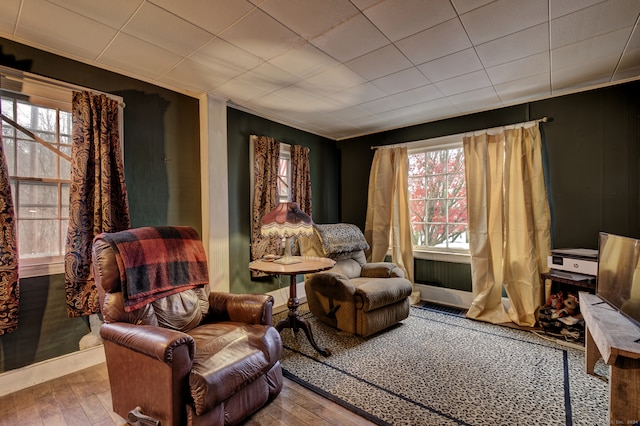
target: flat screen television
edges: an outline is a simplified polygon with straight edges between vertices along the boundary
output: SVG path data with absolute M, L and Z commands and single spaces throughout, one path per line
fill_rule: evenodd
M 632 320 L 640 328 L 640 240 L 628 237 L 601 232 L 599 236 L 598 267 L 596 294 L 614 308 Z

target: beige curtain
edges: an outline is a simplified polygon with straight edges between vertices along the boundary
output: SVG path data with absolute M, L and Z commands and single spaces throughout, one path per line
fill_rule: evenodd
M 546 259 L 550 252 L 550 212 L 547 199 L 542 162 L 541 137 L 537 123 L 531 123 L 480 132 L 464 136 L 464 146 L 473 291 L 474 299 L 468 313 L 468 317 L 493 323 L 513 322 L 522 326 L 535 326 L 543 295 L 538 274 L 547 270 Z M 511 303 L 507 312 L 502 303 L 503 287 Z
M 375 152 L 370 174 L 365 229 L 365 236 L 371 247 L 367 257 L 369 262 L 379 262 L 384 260 L 391 242 L 392 260 L 405 272 L 405 277 L 413 283 L 414 290 L 411 296 L 411 303 L 418 303 L 420 299 L 420 292 L 415 288 L 414 279 L 414 264 L 412 236 L 409 208 L 408 179 L 408 156 L 406 147 L 397 147 L 391 148 L 379 147 Z
M 72 129 L 73 135 L 70 191 L 69 220 L 65 251 L 65 285 L 68 316 L 73 317 L 84 316 L 99 312 L 99 301 L 91 266 L 91 250 L 93 238 L 102 232 L 116 232 L 130 228 L 130 221 L 127 192 L 124 179 L 124 170 L 121 153 L 118 114 L 118 102 L 103 95 L 94 95 L 86 91 L 73 93 L 72 104 Z

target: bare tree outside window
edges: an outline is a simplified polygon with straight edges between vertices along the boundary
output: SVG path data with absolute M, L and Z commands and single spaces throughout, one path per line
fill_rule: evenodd
M 68 220 L 68 213 L 70 170 L 70 162 L 24 132 L 30 132 L 45 143 L 69 156 L 71 155 L 71 112 L 39 105 L 34 102 L 22 100 L 20 96 L 12 96 L 8 93 L 3 93 L 1 107 L 2 115 L 18 123 L 17 128 L 5 121 L 2 127 L 2 137 L 9 167 L 12 192 L 16 208 L 19 254 L 21 259 L 64 256 L 64 238 Z

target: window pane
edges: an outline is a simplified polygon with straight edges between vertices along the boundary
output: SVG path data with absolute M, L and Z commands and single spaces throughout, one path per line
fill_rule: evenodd
M 408 181 L 409 187 L 409 199 L 424 199 L 426 194 L 425 181 L 425 177 L 410 177 Z
M 440 174 L 446 172 L 446 151 L 434 151 L 426 153 L 426 168 L 428 174 Z
M 464 156 L 463 147 L 458 149 L 452 149 L 448 151 L 448 173 L 464 172 Z
M 446 223 L 446 202 L 443 200 L 428 200 L 427 203 L 427 221 L 430 222 Z
M 422 223 L 412 223 L 413 243 L 414 244 L 419 246 L 423 246 L 427 245 L 427 229 L 426 224 Z
M 448 181 L 448 198 L 462 197 L 466 197 L 466 191 L 465 178 L 463 173 L 456 173 L 454 174 L 449 174 L 447 179 Z
M 58 161 L 60 162 L 60 179 L 66 180 L 70 180 L 71 162 L 64 158 L 60 157 Z M 69 146 L 61 146 L 59 150 L 70 157 L 71 156 L 72 148 Z
M 70 200 L 69 196 L 70 184 L 61 184 L 61 197 L 60 201 L 61 209 L 60 217 L 64 219 L 68 219 L 69 215 L 69 200 Z
M 428 246 L 435 247 L 446 247 L 447 234 L 446 233 L 446 224 L 430 224 L 428 227 Z
M 59 220 L 25 220 L 18 220 L 18 230 L 19 252 L 20 257 L 27 258 L 41 256 L 58 256 L 62 254 L 59 241 Z
M 413 154 L 409 155 L 409 176 L 424 176 L 426 168 L 425 167 L 425 153 L 420 153 L 418 154 Z
M 58 218 L 58 189 L 57 184 L 48 184 L 40 183 L 20 182 L 19 187 L 18 219 L 41 218 Z
M 4 148 L 4 152 L 7 162 L 9 175 L 11 176 L 15 175 L 15 140 L 8 138 L 3 138 Z
M 466 224 L 464 225 L 450 225 L 448 235 L 448 244 L 450 248 L 463 249 L 469 249 L 468 229 Z
M 444 198 L 445 196 L 446 181 L 447 177 L 446 175 L 436 175 L 427 177 L 427 185 L 426 198 Z
M 449 223 L 467 223 L 467 206 L 465 198 L 460 198 L 458 199 L 454 199 L 449 201 L 449 206 L 448 219 Z
M 17 172 L 19 177 L 50 178 L 57 178 L 57 154 L 38 143 L 24 140 L 18 140 L 18 168 Z
M 425 210 L 426 202 L 425 200 L 411 200 L 410 203 L 410 218 L 411 222 L 422 222 L 426 221 L 426 214 Z

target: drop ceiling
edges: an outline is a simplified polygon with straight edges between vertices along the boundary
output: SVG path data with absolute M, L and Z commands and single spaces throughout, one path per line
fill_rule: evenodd
M 281 123 L 337 140 L 495 108 L 635 79 L 640 75 L 640 35 L 637 28 L 640 11 L 639 0 L 187 0 L 1 0 L 0 5 L 0 36 L 5 38 L 197 97 L 206 94 L 226 100 L 230 105 Z

